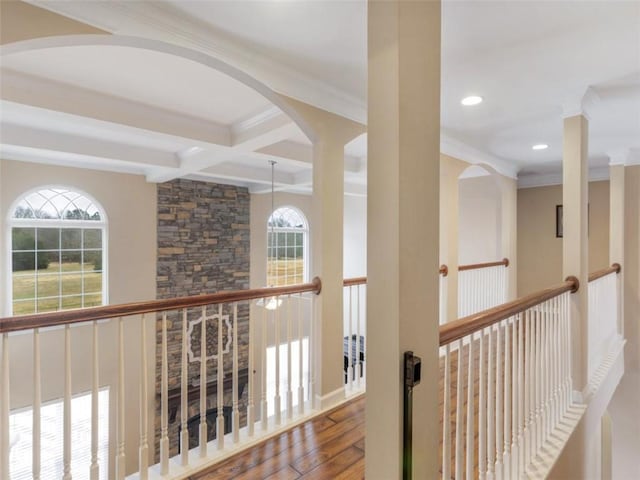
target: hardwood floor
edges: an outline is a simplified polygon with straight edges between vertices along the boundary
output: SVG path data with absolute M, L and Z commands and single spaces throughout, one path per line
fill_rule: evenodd
M 365 398 L 364 394 L 347 403 L 281 434 L 191 477 L 191 480 L 214 480 L 235 479 L 239 480 L 278 479 L 328 479 L 355 480 L 364 478 L 364 464 Z M 456 424 L 456 411 L 458 351 L 452 351 L 450 358 L 450 392 L 449 419 L 451 431 L 451 479 L 455 474 L 455 430 L 460 429 L 462 440 L 461 458 L 466 460 L 466 414 L 459 425 Z M 478 389 L 479 347 L 474 349 L 473 402 L 474 419 L 473 423 L 474 447 L 473 478 L 479 478 L 478 461 Z M 461 353 L 463 376 L 461 388 L 463 396 L 463 412 L 467 412 L 468 346 L 464 346 Z M 444 360 L 440 358 L 439 403 L 440 430 L 434 433 L 441 438 L 444 404 Z M 443 454 L 442 438 L 440 442 L 439 459 Z M 466 466 L 463 460 L 463 476 L 466 476 Z M 493 352 L 493 361 L 495 366 L 497 352 Z
M 363 395 L 354 400 L 283 433 L 191 477 L 192 480 L 256 480 L 260 479 L 279 480 L 292 480 L 296 479 L 311 480 L 321 479 L 354 480 L 364 479 L 364 441 L 365 399 Z

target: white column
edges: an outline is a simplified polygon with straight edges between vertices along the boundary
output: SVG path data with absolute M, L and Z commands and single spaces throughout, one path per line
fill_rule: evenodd
M 618 334 L 624 338 L 624 288 L 623 290 L 625 270 L 624 257 L 625 235 L 625 164 L 627 152 L 620 152 L 620 154 L 610 155 L 610 231 L 609 240 L 610 258 L 609 264 L 618 263 L 623 267 L 617 277 L 618 285 Z
M 588 118 L 582 113 L 577 113 L 564 119 L 563 154 L 563 277 L 574 276 L 580 281 L 580 289 L 570 297 L 570 305 L 572 357 L 572 371 L 573 389 L 580 395 L 585 392 L 588 380 L 587 350 L 588 344 L 588 240 L 587 232 L 588 217 Z
M 344 144 L 326 139 L 314 143 L 313 182 L 313 208 L 314 224 L 312 228 L 312 272 L 323 280 L 322 291 L 316 301 L 315 344 L 315 375 L 316 383 L 314 389 L 316 397 L 316 405 L 321 408 L 329 406 L 337 400 L 336 395 L 343 397 L 343 356 L 342 347 L 343 325 L 343 214 L 344 192 Z
M 365 475 L 368 480 L 402 478 L 402 418 L 403 352 L 410 350 L 422 358 L 422 383 L 414 390 L 414 404 L 418 414 L 413 416 L 413 478 L 438 478 L 438 445 L 440 434 L 438 408 L 438 340 L 438 246 L 439 240 L 440 46 L 441 2 L 370 1 L 368 5 L 368 192 L 367 253 L 368 257 L 367 314 L 367 382 L 366 427 L 367 449 Z
M 322 291 L 316 299 L 313 328 L 313 370 L 314 380 L 313 388 L 316 408 L 327 408 L 344 398 L 343 371 L 343 241 L 344 169 L 344 146 L 366 130 L 363 125 L 287 97 L 283 97 L 314 131 L 313 146 L 313 186 L 311 232 L 311 277 L 318 276 L 322 281 Z

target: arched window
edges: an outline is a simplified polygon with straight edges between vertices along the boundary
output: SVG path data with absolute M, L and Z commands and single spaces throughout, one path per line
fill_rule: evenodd
M 306 219 L 298 209 L 286 205 L 275 210 L 269 218 L 268 225 L 267 272 L 267 285 L 274 286 L 292 285 L 305 282 L 307 277 L 308 227 Z
M 9 224 L 11 231 L 11 276 L 9 284 L 11 302 L 10 309 L 13 315 L 18 315 L 102 305 L 106 303 L 106 217 L 101 207 L 84 193 L 61 187 L 48 187 L 29 192 L 15 202 L 10 212 Z

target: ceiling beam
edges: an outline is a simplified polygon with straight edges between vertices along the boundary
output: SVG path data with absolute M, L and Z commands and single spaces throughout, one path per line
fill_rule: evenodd
M 201 119 L 154 107 L 70 85 L 53 81 L 3 68 L 1 72 L 3 80 L 1 94 L 3 100 L 16 103 L 69 114 L 128 126 L 178 137 L 196 142 L 227 146 L 231 145 L 231 128 L 213 121 Z

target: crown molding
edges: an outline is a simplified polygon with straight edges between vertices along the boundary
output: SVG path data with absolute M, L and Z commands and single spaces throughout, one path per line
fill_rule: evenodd
M 518 172 L 519 168 L 514 164 L 508 161 L 481 151 L 447 135 L 441 132 L 440 143 L 440 149 L 441 153 L 448 155 L 472 164 L 484 164 L 489 166 L 502 175 L 514 179 L 518 179 Z
M 585 89 L 567 99 L 562 105 L 563 113 L 563 118 L 568 118 L 581 115 L 590 120 L 590 113 L 593 107 L 600 103 L 600 97 L 594 89 L 590 87 L 586 87 Z
M 161 2 L 58 2 L 43 0 L 26 0 L 31 4 L 96 27 L 114 34 L 146 37 L 164 41 L 203 52 L 245 72 L 269 86 L 272 90 L 295 99 L 361 123 L 366 123 L 366 100 L 358 98 L 312 76 L 304 74 L 289 65 L 275 60 L 267 55 L 260 55 L 250 48 L 232 40 L 222 32 L 217 32 L 203 22 L 186 15 Z
M 562 172 L 555 172 L 557 173 L 543 174 L 536 174 L 520 176 L 518 179 L 518 188 L 521 189 L 548 186 L 563 185 L 563 177 Z M 596 167 L 589 169 L 589 182 L 609 180 L 609 167 Z

